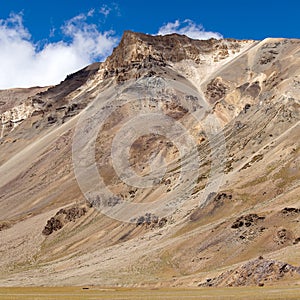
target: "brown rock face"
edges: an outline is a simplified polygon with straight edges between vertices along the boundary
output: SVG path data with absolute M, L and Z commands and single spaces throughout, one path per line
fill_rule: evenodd
M 260 257 L 257 259 L 249 262 L 233 270 L 223 273 L 217 277 L 209 280 L 204 283 L 200 284 L 200 286 L 231 286 L 263 286 L 271 282 L 275 282 L 282 279 L 295 276 L 296 278 L 300 278 L 300 268 L 293 266 L 289 264 L 277 261 L 271 260 L 267 260 L 262 257 Z
M 55 231 L 62 229 L 64 225 L 68 223 L 69 222 L 73 222 L 85 215 L 87 211 L 87 207 L 76 207 L 78 206 L 66 209 L 60 209 L 56 214 L 54 217 L 52 217 L 48 220 L 46 225 L 42 232 L 43 234 L 47 236 L 51 234 Z
M 126 71 L 136 66 L 150 68 L 154 66 L 164 66 L 169 62 L 175 63 L 184 60 L 191 60 L 197 63 L 201 63 L 201 55 L 209 54 L 218 56 L 215 56 L 215 60 L 222 59 L 228 57 L 228 50 L 239 52 L 241 45 L 247 42 L 232 39 L 222 40 L 211 39 L 207 40 L 194 40 L 182 35 L 174 34 L 163 36 L 154 36 L 128 31 L 126 30 L 118 47 L 114 49 L 112 54 L 103 65 L 106 70 L 106 75 L 109 76 L 118 72 Z
M 222 79 L 217 77 L 218 78 L 213 79 L 207 86 L 206 95 L 210 102 L 211 103 L 213 104 L 218 101 L 224 98 L 229 88 L 228 87 L 225 83 L 222 82 Z

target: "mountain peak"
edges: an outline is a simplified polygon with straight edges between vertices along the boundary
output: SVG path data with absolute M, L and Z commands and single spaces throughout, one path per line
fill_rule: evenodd
M 142 63 L 148 67 L 150 61 L 152 66 L 154 64 L 163 65 L 169 63 L 175 63 L 186 59 L 195 61 L 196 63 L 200 63 L 204 55 L 213 55 L 216 60 L 221 60 L 227 57 L 232 53 L 239 52 L 242 46 L 246 43 L 252 43 L 255 41 L 247 40 L 223 39 L 218 40 L 213 38 L 206 40 L 198 40 L 192 39 L 186 36 L 175 33 L 167 35 L 152 35 L 130 31 L 125 31 L 119 44 L 113 51 L 104 64 L 104 68 L 110 73 L 116 70 L 128 69 Z

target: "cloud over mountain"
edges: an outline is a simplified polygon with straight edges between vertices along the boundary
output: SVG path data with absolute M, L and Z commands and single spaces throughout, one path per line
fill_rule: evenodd
M 101 60 L 106 58 L 111 52 L 118 40 L 113 31 L 100 31 L 96 25 L 88 23 L 87 19 L 94 13 L 91 11 L 86 14 L 81 14 L 65 22 L 61 29 L 63 35 L 63 39 L 57 42 L 45 42 L 42 46 L 32 41 L 30 32 L 24 27 L 23 22 L 22 14 L 11 14 L 8 19 L 0 19 L 0 88 L 25 87 L 56 84 L 65 78 L 66 74 L 72 73 L 96 60 Z
M 64 79 L 66 75 L 74 72 L 96 61 L 103 61 L 111 52 L 118 42 L 119 38 L 113 30 L 102 30 L 90 20 L 98 13 L 97 17 L 105 19 L 113 9 L 119 16 L 119 8 L 115 6 L 110 7 L 105 5 L 98 11 L 92 9 L 86 13 L 82 13 L 66 21 L 60 29 L 60 40 L 54 42 L 46 41 L 40 41 L 34 42 L 28 29 L 24 26 L 22 14 L 12 14 L 6 19 L 0 19 L 0 89 L 19 87 L 44 86 L 57 84 Z M 222 35 L 216 32 L 206 31 L 202 25 L 197 24 L 191 20 L 187 19 L 182 22 L 178 21 L 167 23 L 160 27 L 157 34 L 162 35 L 173 33 L 177 33 L 186 35 L 194 39 L 222 38 Z M 52 28 L 49 38 L 52 38 L 57 30 Z
M 197 24 L 193 21 L 189 19 L 187 19 L 182 22 L 181 23 L 178 19 L 174 22 L 169 22 L 165 24 L 161 27 L 160 28 L 157 34 L 160 35 L 164 35 L 174 33 L 182 34 L 194 39 L 206 40 L 207 39 L 214 38 L 218 39 L 223 38 L 221 34 L 216 32 L 206 31 L 202 25 L 201 24 Z

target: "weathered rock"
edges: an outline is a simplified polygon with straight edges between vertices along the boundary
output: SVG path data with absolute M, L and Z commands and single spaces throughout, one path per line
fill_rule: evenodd
M 300 267 L 296 267 L 289 264 L 274 260 L 269 260 L 259 257 L 259 258 L 248 262 L 234 269 L 225 272 L 212 279 L 208 283 L 207 281 L 199 284 L 199 286 L 211 286 L 215 287 L 222 286 L 263 286 L 269 283 L 273 283 L 285 277 L 290 276 L 295 276 L 300 278 Z
M 263 220 L 266 218 L 263 216 L 259 216 L 256 214 L 249 214 L 247 215 L 239 217 L 232 225 L 231 228 L 236 229 L 244 226 L 245 225 L 247 227 L 254 225 L 256 225 L 259 220 Z
M 87 211 L 87 207 L 79 207 L 75 206 L 75 207 L 61 209 L 56 213 L 54 217 L 52 217 L 48 220 L 46 225 L 42 232 L 46 236 L 51 234 L 55 231 L 57 231 L 63 228 L 67 223 L 76 221 L 76 219 L 78 219 L 85 215 Z
M 11 227 L 11 224 L 8 222 L 0 222 L 0 231 L 2 231 Z
M 224 82 L 221 77 L 218 77 L 214 79 L 207 85 L 207 89 L 205 93 L 211 103 L 213 104 L 218 101 L 224 98 L 229 88 L 230 87 L 226 84 Z

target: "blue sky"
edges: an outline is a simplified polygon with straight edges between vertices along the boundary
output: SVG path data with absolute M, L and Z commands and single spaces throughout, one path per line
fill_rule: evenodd
M 290 37 L 299 38 L 300 1 L 295 0 L 275 1 L 254 0 L 250 1 L 195 1 L 190 0 L 176 1 L 117 1 L 113 2 L 90 0 L 72 0 L 50 1 L 18 0 L 6 1 L 0 0 L 0 88 L 23 86 L 55 84 L 62 80 L 66 74 L 73 72 L 96 60 L 104 60 L 118 42 L 125 29 L 153 34 L 175 32 L 184 33 L 194 38 L 227 37 L 242 39 L 262 39 L 268 37 Z M 43 79 L 40 75 L 42 69 L 44 74 Z

